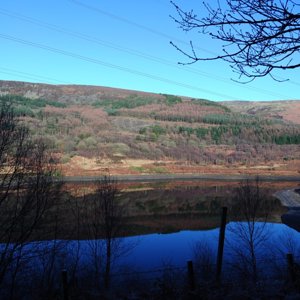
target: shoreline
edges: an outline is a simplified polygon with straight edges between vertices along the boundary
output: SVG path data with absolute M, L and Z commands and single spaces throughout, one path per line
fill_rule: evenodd
M 286 207 L 290 210 L 300 210 L 300 194 L 299 194 L 294 190 L 298 188 L 296 186 L 295 188 L 286 190 L 282 190 L 275 193 L 274 196 L 278 199 L 279 199 L 282 205 L 282 206 Z
M 295 188 L 286 190 L 282 190 L 275 193 L 274 196 L 275 197 L 280 200 L 281 204 L 288 209 L 288 212 L 282 215 L 281 217 L 282 223 L 300 232 L 300 194 L 295 191 L 296 187 Z
M 251 180 L 255 180 L 258 176 L 260 181 L 291 181 L 300 182 L 300 176 L 290 176 L 268 175 L 263 175 L 259 176 L 255 175 L 246 175 L 242 174 L 238 175 L 218 174 L 185 174 L 158 174 L 130 175 L 132 174 L 124 175 L 111 175 L 111 177 L 121 182 L 127 181 L 130 182 L 164 181 L 183 180 L 207 180 L 226 181 L 230 181 Z M 94 182 L 104 177 L 102 176 L 62 176 L 62 178 L 57 180 L 59 182 L 75 183 L 78 182 Z

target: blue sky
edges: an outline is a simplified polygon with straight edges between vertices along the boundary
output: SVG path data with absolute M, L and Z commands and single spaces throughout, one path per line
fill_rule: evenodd
M 189 41 L 193 39 L 199 55 L 209 55 L 217 50 L 216 42 L 195 33 L 183 33 L 168 15 L 177 15 L 169 0 L 45 0 L 11 0 L 0 2 L 0 55 L 1 59 L 0 70 L 0 79 L 61 84 L 81 84 L 105 86 L 159 93 L 165 93 L 214 100 L 274 100 L 299 99 L 300 70 L 284 71 L 275 74 L 281 78 L 289 78 L 287 82 L 280 83 L 268 78 L 259 79 L 249 84 L 234 83 L 231 79 L 237 79 L 237 75 L 232 72 L 228 64 L 224 62 L 203 62 L 187 66 L 181 66 L 176 63 L 186 61 L 184 57 L 169 44 L 171 40 L 187 50 Z M 201 4 L 199 0 L 180 0 L 176 2 L 197 11 Z M 199 13 L 204 12 L 199 8 Z

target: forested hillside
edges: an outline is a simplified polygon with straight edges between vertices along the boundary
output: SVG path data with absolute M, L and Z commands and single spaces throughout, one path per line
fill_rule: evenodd
M 228 105 L 202 99 L 193 99 L 169 95 L 160 95 L 106 88 L 81 86 L 55 86 L 2 81 L 0 85 L 0 102 L 11 102 L 20 118 L 29 126 L 33 135 L 43 137 L 59 159 L 64 170 L 71 169 L 73 164 L 81 162 L 82 170 L 96 171 L 118 166 L 121 173 L 157 173 L 186 171 L 187 164 L 191 168 L 198 166 L 256 166 L 260 165 L 294 167 L 300 159 L 300 125 L 287 119 L 265 113 L 264 115 L 252 109 L 251 114 L 235 109 L 232 102 Z M 143 161 L 143 163 L 134 163 L 127 165 L 126 161 L 136 162 Z M 122 171 L 126 164 L 126 169 Z

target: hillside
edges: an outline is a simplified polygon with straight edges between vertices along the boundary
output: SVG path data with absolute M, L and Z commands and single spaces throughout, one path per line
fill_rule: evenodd
M 220 103 L 207 100 L 101 87 L 68 85 L 52 85 L 5 81 L 0 81 L 0 101 L 13 101 L 16 112 L 30 128 L 34 136 L 45 138 L 61 164 L 62 172 L 67 175 L 94 175 L 109 171 L 113 174 L 172 173 L 216 173 L 237 174 L 241 173 L 283 175 L 298 175 L 300 168 L 300 126 L 295 107 L 300 107 L 300 101 L 258 102 L 228 102 Z
M 290 100 L 288 101 L 261 101 L 257 102 L 245 101 L 232 101 L 222 102 L 222 104 L 229 108 L 234 112 L 253 115 L 260 117 L 269 118 L 273 118 L 297 124 L 300 124 L 300 100 Z

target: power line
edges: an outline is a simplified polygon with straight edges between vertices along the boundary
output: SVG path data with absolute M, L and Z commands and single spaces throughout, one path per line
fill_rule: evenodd
M 64 84 L 72 84 L 69 82 L 59 80 L 49 77 L 44 76 L 20 71 L 8 68 L 0 67 L 0 73 L 5 74 L 16 76 L 21 77 L 19 78 L 37 79 L 48 83 L 53 82 Z
M 88 35 L 73 31 L 48 23 L 22 15 L 10 12 L 6 10 L 0 9 L 1 14 L 34 24 L 60 33 L 63 33 L 89 42 L 93 42 L 101 45 L 107 47 L 124 52 L 134 55 L 157 62 L 166 63 L 173 66 L 175 65 L 169 61 L 147 54 L 141 52 L 133 49 L 122 47 L 116 44 L 102 40 L 98 38 Z
M 221 93 L 215 92 L 205 89 L 197 87 L 187 84 L 168 79 L 155 75 L 150 74 L 118 65 L 110 63 L 105 62 L 98 59 L 85 56 L 71 52 L 52 47 L 29 41 L 8 35 L 0 34 L 0 38 L 8 40 L 37 48 L 51 52 L 74 58 L 84 61 L 92 63 L 106 67 L 133 74 L 139 76 L 151 79 L 173 85 L 186 88 L 192 90 L 204 92 L 210 94 L 227 98 L 239 100 L 237 98 Z
M 92 6 L 82 2 L 74 0 L 67 0 L 70 2 L 83 7 L 90 10 L 95 11 L 103 15 L 105 15 L 111 18 L 141 29 L 149 32 L 158 36 L 169 39 L 181 44 L 190 45 L 190 44 L 185 41 L 182 40 L 175 37 L 162 32 L 154 29 L 135 22 L 120 16 L 118 16 L 109 12 L 107 12 L 97 7 Z M 211 54 L 215 55 L 217 54 L 213 52 L 203 48 L 197 47 L 194 48 Z
M 14 73 L 16 72 L 0 71 L 0 72 L 2 74 L 11 75 L 24 79 L 24 78 L 26 79 L 35 80 L 38 78 L 35 76 L 22 74 L 22 75 Z
M 190 47 L 190 44 L 173 36 L 168 35 L 159 31 L 153 29 L 149 27 L 145 26 L 124 18 L 105 11 L 101 9 L 79 2 L 81 1 L 72 0 L 68 0 L 71 2 L 86 8 L 90 10 L 93 10 L 109 17 L 117 20 L 131 25 L 137 27 L 141 29 L 155 34 L 162 37 L 167 38 L 182 44 L 189 45 Z M 201 72 L 192 68 L 184 69 L 186 72 L 187 70 L 190 72 L 208 77 L 219 80 L 225 82 L 229 83 L 228 82 L 227 80 L 223 78 L 218 76 L 212 75 L 206 72 Z M 246 89 L 255 90 L 256 90 L 262 93 L 279 97 L 283 97 L 285 98 L 286 96 L 281 94 L 268 91 L 265 90 L 260 88 L 245 86 Z M 201 50 L 208 53 L 216 55 L 217 54 L 213 52 L 206 49 L 197 47 L 196 46 L 193 48 Z M 236 83 L 236 85 L 239 85 L 241 88 L 241 84 Z M 230 84 L 232 84 L 236 82 L 230 82 Z
M 74 31 L 48 23 L 26 16 L 10 12 L 6 10 L 0 8 L 0 12 L 1 14 L 34 24 L 60 33 L 62 33 L 90 42 L 96 43 L 101 45 L 107 47 L 120 51 L 128 53 L 132 55 L 138 56 L 152 61 L 164 64 L 170 66 L 179 68 L 178 66 L 172 62 L 164 59 L 129 48 L 120 46 L 116 44 L 102 40 L 98 38 L 94 37 Z M 209 73 L 201 72 L 191 68 L 188 68 L 188 70 L 193 70 L 193 72 L 197 72 L 201 75 L 209 75 Z
M 9 11 L 8 10 L 0 9 L 0 14 L 19 19 L 20 20 L 36 25 L 61 33 L 81 39 L 86 41 L 95 43 L 110 48 L 136 56 L 155 62 L 175 68 L 179 69 L 183 71 L 214 79 L 220 81 L 224 82 L 228 84 L 234 85 L 253 91 L 261 93 L 278 97 L 290 98 L 284 95 L 259 88 L 248 86 L 241 86 L 241 84 L 236 83 L 222 77 L 210 73 L 197 70 L 194 68 L 188 67 L 182 68 L 170 61 L 132 49 L 123 47 L 110 42 L 104 41 L 98 38 L 94 37 L 74 31 L 36 19 Z
M 190 43 L 187 43 L 187 42 L 170 35 L 166 34 L 162 32 L 143 25 L 130 20 L 105 11 L 97 7 L 92 6 L 75 0 L 67 0 L 70 2 L 75 4 L 86 8 L 87 9 L 95 11 L 103 15 L 105 15 L 111 18 L 136 27 L 141 29 L 152 33 L 158 36 L 160 36 L 176 42 L 181 44 L 188 45 L 190 48 Z M 194 49 L 200 50 L 207 53 L 215 55 L 217 55 L 217 53 L 204 48 L 199 47 L 194 45 Z M 286 81 L 299 87 L 300 83 L 292 80 L 290 80 Z M 279 76 L 278 79 L 283 80 L 285 79 Z M 271 92 L 274 96 L 275 94 Z M 281 94 L 277 94 L 277 96 L 279 95 Z M 257 89 L 259 88 L 254 88 Z

